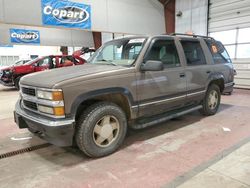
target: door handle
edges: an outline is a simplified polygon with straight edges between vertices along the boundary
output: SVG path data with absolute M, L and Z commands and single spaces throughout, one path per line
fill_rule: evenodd
M 178 76 L 182 77 L 180 78 L 185 77 L 185 73 L 180 73 L 180 75 Z

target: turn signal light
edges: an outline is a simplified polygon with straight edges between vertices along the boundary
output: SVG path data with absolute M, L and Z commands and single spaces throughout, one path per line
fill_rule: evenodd
M 57 116 L 64 116 L 65 114 L 64 107 L 62 106 L 60 107 L 54 107 L 54 115 Z
M 53 101 L 62 101 L 63 99 L 63 95 L 62 91 L 53 91 L 52 94 Z

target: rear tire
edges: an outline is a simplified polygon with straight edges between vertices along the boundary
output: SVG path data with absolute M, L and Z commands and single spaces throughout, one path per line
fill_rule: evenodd
M 76 127 L 76 133 L 75 137 L 77 145 L 81 151 L 90 157 L 100 157 L 108 155 L 114 152 L 120 147 L 123 142 L 126 135 L 127 129 L 127 121 L 126 116 L 122 109 L 114 103 L 106 102 L 98 102 L 86 109 L 80 117 Z
M 209 86 L 207 91 L 205 97 L 202 102 L 202 109 L 200 111 L 202 114 L 207 116 L 214 115 L 217 111 L 219 107 L 221 98 L 220 88 L 217 85 L 213 84 Z

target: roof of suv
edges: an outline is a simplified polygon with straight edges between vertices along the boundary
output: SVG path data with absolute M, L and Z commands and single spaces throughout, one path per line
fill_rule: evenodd
M 192 38 L 195 39 L 199 38 L 206 39 L 215 40 L 215 39 L 209 36 L 195 35 L 190 34 L 174 33 L 172 33 L 170 34 L 153 35 L 146 35 L 130 36 L 118 39 L 115 40 L 125 39 L 129 39 L 142 38 L 146 38 L 161 37 L 171 37 L 175 38 L 173 37 L 186 38 L 184 39 L 188 38 Z

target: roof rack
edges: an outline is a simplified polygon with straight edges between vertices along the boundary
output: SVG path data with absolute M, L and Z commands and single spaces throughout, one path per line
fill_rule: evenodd
M 174 36 L 187 36 L 197 38 L 199 37 L 213 40 L 215 39 L 213 37 L 198 35 L 189 34 L 177 33 L 172 33 L 169 35 Z

